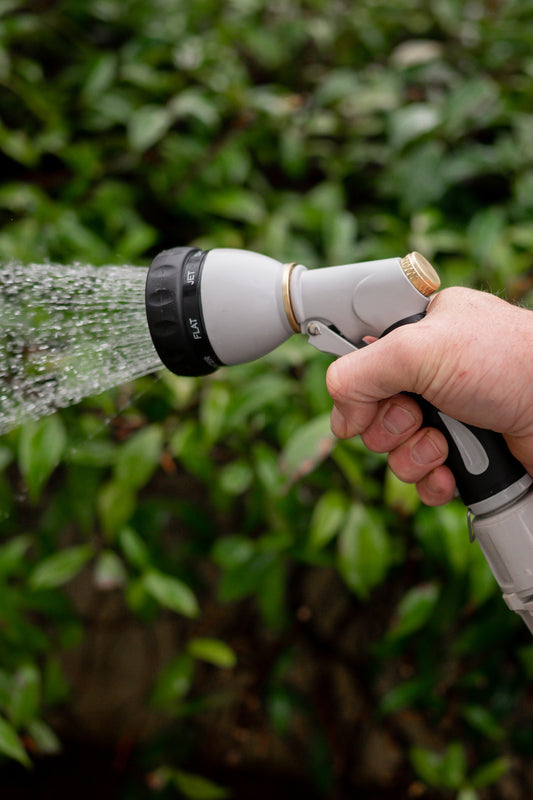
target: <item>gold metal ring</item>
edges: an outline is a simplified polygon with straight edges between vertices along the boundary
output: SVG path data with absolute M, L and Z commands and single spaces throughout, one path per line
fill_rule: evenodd
M 437 291 L 440 285 L 440 279 L 434 268 L 427 259 L 418 252 L 414 251 L 405 256 L 400 260 L 400 264 L 406 276 L 415 288 L 425 296 L 428 296 Z
M 284 270 L 282 280 L 282 295 L 284 308 L 289 324 L 294 331 L 298 333 L 300 332 L 300 327 L 295 317 L 291 301 L 290 288 L 290 281 L 292 272 L 297 265 L 295 262 L 284 264 Z

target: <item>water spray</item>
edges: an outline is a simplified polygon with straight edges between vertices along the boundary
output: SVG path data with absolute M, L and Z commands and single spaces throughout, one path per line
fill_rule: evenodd
M 127 265 L 96 267 L 85 264 L 26 264 L 11 262 L 0 266 L 0 435 L 29 419 L 38 419 L 66 406 L 157 370 L 161 363 L 153 347 L 146 323 L 144 296 L 147 269 Z
M 187 376 L 207 375 L 223 365 L 233 365 L 255 360 L 279 346 L 294 333 L 303 333 L 314 348 L 339 357 L 362 347 L 366 336 L 382 337 L 398 326 L 417 322 L 424 316 L 430 297 L 441 283 L 432 265 L 421 254 L 310 270 L 298 263 L 283 264 L 262 254 L 236 249 L 215 249 L 206 252 L 195 248 L 181 247 L 161 252 L 151 264 L 146 280 L 146 313 L 152 341 L 162 362 L 174 373 Z M 471 541 L 477 540 L 510 608 L 518 613 L 533 634 L 533 479 L 510 452 L 501 434 L 464 424 L 438 411 L 422 398 L 417 398 L 424 415 L 424 424 L 442 430 L 450 447 L 447 463 L 454 474 L 461 498 L 467 507 Z

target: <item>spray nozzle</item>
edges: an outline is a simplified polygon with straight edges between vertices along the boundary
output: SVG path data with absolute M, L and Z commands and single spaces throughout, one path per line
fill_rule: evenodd
M 312 270 L 298 264 L 285 264 L 258 253 L 237 249 L 214 249 L 208 252 L 186 246 L 160 252 L 150 266 L 146 284 L 146 305 L 148 324 L 155 347 L 163 363 L 173 372 L 188 376 L 209 374 L 220 366 L 247 362 L 260 357 L 274 349 L 296 332 L 308 334 L 310 343 L 319 349 L 338 355 L 355 348 L 366 335 L 379 336 L 398 321 L 424 312 L 428 302 L 427 296 L 439 287 L 439 279 L 433 267 L 417 252 L 404 257 L 357 263 Z

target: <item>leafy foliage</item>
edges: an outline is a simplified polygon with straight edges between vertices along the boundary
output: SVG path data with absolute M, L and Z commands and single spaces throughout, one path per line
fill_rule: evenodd
M 393 786 L 392 795 L 462 798 L 529 797 L 533 652 L 521 623 L 506 610 L 478 548 L 469 544 L 462 506 L 430 511 L 357 441 L 338 443 L 330 437 L 324 375 L 328 360 L 295 338 L 263 360 L 196 381 L 162 373 L 7 434 L 0 441 L 0 754 L 25 764 L 62 746 L 51 726 L 52 714 L 77 702 L 69 656 L 89 641 L 91 624 L 79 606 L 88 584 L 97 598 L 119 598 L 127 618 L 152 632 L 160 622 L 177 625 L 172 648 L 157 668 L 155 648 L 142 713 L 155 708 L 180 743 L 197 730 L 196 746 L 171 746 L 163 735 L 144 754 L 149 789 L 189 798 L 229 796 L 223 783 L 239 777 L 219 767 L 241 763 L 248 733 L 236 724 L 236 742 L 204 776 L 197 753 L 218 705 L 231 709 L 231 674 L 246 684 L 253 655 L 242 640 L 253 641 L 260 664 L 254 682 L 265 738 L 295 752 L 291 767 L 322 798 Z M 445 285 L 469 283 L 530 302 L 533 192 L 531 3 L 467 2 L 286 0 L 176 3 L 171 0 L 58 0 L 52 3 L 6 0 L 0 4 L 0 251 L 2 260 L 146 264 L 157 251 L 179 244 L 244 247 L 312 266 L 394 256 L 416 248 L 436 263 Z M 352 759 L 379 735 L 390 744 L 396 764 L 389 775 Z M 249 697 L 241 703 L 251 717 L 260 713 Z

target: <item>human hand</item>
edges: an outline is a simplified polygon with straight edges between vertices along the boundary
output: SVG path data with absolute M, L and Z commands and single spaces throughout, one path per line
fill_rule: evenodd
M 455 492 L 455 479 L 444 463 L 449 452 L 444 434 L 433 428 L 422 428 L 422 412 L 414 399 L 400 393 L 406 391 L 420 394 L 441 411 L 463 422 L 503 433 L 512 454 L 533 474 L 533 317 L 531 311 L 514 306 L 492 295 L 467 289 L 455 288 L 441 291 L 431 301 L 426 317 L 418 323 L 399 328 L 367 347 L 339 359 L 330 366 L 327 376 L 328 390 L 333 399 L 332 430 L 341 439 L 360 434 L 365 445 L 375 452 L 388 452 L 390 469 L 402 480 L 416 484 L 421 499 L 428 505 L 439 505 L 448 502 Z

